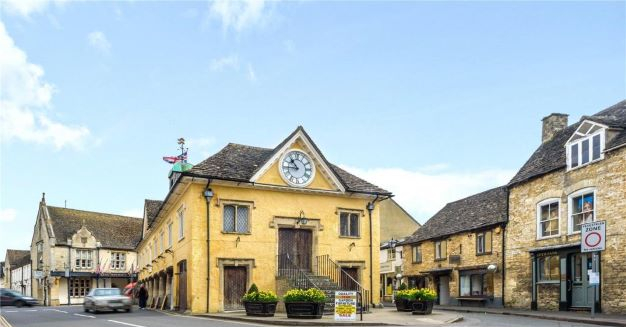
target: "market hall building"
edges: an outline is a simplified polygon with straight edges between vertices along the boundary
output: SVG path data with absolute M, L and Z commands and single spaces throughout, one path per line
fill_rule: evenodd
M 583 116 L 580 121 L 568 126 L 568 116 L 563 114 L 552 114 L 543 119 L 542 143 L 509 183 L 509 218 L 505 248 L 506 256 L 505 302 L 507 307 L 537 310 L 589 310 L 595 305 L 596 310 L 608 313 L 626 313 L 626 239 L 623 226 L 626 221 L 626 100 L 590 116 Z M 600 253 L 600 283 L 596 290 L 594 303 L 594 288 L 589 282 L 588 272 L 591 268 L 592 254 L 581 252 L 581 224 L 594 221 L 606 221 L 606 250 Z
M 46 205 L 45 194 L 40 203 L 32 240 L 30 254 L 33 264 L 32 296 L 45 305 L 81 304 L 85 295 L 94 287 L 111 287 L 123 289 L 131 280 L 136 280 L 137 261 L 135 248 L 141 237 L 142 220 L 138 218 L 51 206 Z
M 230 143 L 215 154 L 193 166 L 185 162 L 177 162 L 170 173 L 170 190 L 163 202 L 146 201 L 144 236 L 137 249 L 140 259 L 140 280 L 148 285 L 150 307 L 168 308 L 195 313 L 215 312 L 244 309 L 240 299 L 253 282 L 262 290 L 275 291 L 280 297 L 292 284 L 290 271 L 305 271 L 315 276 L 342 275 L 349 285 L 340 286 L 361 289 L 367 302 L 380 303 L 379 278 L 380 202 L 390 197 L 391 193 L 361 179 L 330 163 L 301 126 L 273 149 Z M 329 278 L 328 283 L 338 282 Z

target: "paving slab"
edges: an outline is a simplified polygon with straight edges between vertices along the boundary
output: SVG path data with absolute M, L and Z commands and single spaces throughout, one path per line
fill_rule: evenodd
M 262 324 L 292 326 L 409 326 L 432 326 L 450 324 L 462 320 L 462 315 L 447 311 L 433 310 L 433 313 L 429 315 L 412 315 L 411 312 L 399 312 L 394 308 L 382 308 L 380 309 L 372 309 L 371 313 L 363 314 L 363 321 L 358 320 L 361 316 L 357 315 L 357 321 L 335 321 L 334 316 L 330 315 L 324 316 L 320 319 L 295 319 L 287 318 L 286 313 L 281 313 L 277 312 L 274 317 L 252 317 L 246 316 L 245 311 L 239 311 L 223 313 L 207 314 L 198 314 L 194 316 L 218 319 L 240 321 Z

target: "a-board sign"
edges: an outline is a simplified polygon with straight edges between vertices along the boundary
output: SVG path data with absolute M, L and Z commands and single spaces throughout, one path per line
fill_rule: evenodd
M 335 291 L 335 321 L 356 321 L 357 305 L 357 291 Z

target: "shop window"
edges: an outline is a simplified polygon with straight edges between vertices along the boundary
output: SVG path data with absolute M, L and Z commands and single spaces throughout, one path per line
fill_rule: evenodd
M 559 199 L 549 199 L 541 202 L 537 205 L 537 238 L 545 238 L 560 235 L 559 226 Z
M 558 255 L 552 255 L 550 256 L 540 257 L 538 261 L 539 281 L 543 282 L 550 281 L 558 281 L 560 272 L 559 265 L 559 259 Z
M 78 278 L 72 278 L 70 284 L 70 296 L 73 297 L 83 297 L 87 295 L 90 291 L 91 282 L 90 279 Z
M 569 196 L 570 202 L 570 233 L 581 232 L 581 224 L 589 223 L 595 221 L 595 214 L 596 210 L 595 201 L 595 190 L 584 190 L 575 193 Z
M 359 213 L 341 212 L 340 215 L 340 235 L 350 237 L 359 237 Z
M 230 233 L 249 233 L 249 207 L 241 205 L 224 205 L 223 210 L 223 231 Z
M 460 297 L 467 297 L 478 296 L 482 297 L 487 296 L 492 296 L 494 287 L 493 282 L 493 274 L 482 271 L 472 271 L 468 272 L 460 272 L 459 280 L 460 284 Z

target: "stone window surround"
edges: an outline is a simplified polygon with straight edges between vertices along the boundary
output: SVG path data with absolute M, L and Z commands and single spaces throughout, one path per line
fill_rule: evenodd
M 422 261 L 422 255 L 421 244 L 416 244 L 411 246 L 411 259 L 412 263 L 421 263 Z M 416 259 L 416 252 L 419 253 L 419 257 L 417 261 Z
M 551 197 L 543 200 L 537 203 L 536 208 L 536 225 L 537 227 L 536 240 L 540 240 L 561 237 L 561 199 L 557 197 Z M 551 204 L 557 202 L 558 210 L 557 208 L 558 216 L 558 233 L 555 235 L 545 236 L 541 236 L 541 207 L 545 205 Z
M 441 240 L 436 240 L 432 243 L 434 243 L 434 261 L 445 261 L 447 258 L 447 239 L 439 239 Z M 438 243 L 441 244 L 446 244 L 444 245 L 445 251 L 442 251 L 443 249 L 440 250 L 440 252 L 446 252 L 444 253 L 439 253 L 439 258 L 437 255 L 437 247 Z
M 476 256 L 491 255 L 493 252 L 493 230 L 489 229 L 487 230 L 479 231 L 475 233 L 476 245 L 475 250 L 476 248 Z M 479 237 L 478 237 L 481 233 L 483 236 L 483 241 L 484 243 L 483 248 L 483 252 L 478 252 L 478 245 Z M 487 244 L 487 241 L 486 236 L 488 232 L 492 235 L 489 238 L 489 244 Z M 488 246 L 489 250 L 487 252 L 487 248 Z
M 364 216 L 363 210 L 355 209 L 341 208 L 337 208 L 336 213 L 338 216 L 338 232 L 340 238 L 352 238 L 357 239 L 361 238 L 361 224 L 362 220 L 361 217 Z M 348 228 L 348 234 L 350 234 L 350 218 L 353 213 L 357 216 L 357 227 L 356 236 L 348 235 L 343 235 L 341 229 L 341 214 L 348 214 L 347 218 Z
M 568 215 L 567 219 L 568 231 L 568 235 L 573 235 L 582 233 L 579 231 L 573 231 L 573 227 L 572 210 L 573 207 L 572 202 L 573 198 L 580 196 L 584 194 L 593 193 L 593 221 L 598 221 L 597 212 L 598 205 L 597 190 L 595 187 L 586 187 L 573 192 L 568 195 L 567 198 Z
M 215 206 L 222 206 L 222 225 L 221 232 L 224 234 L 231 234 L 248 235 L 252 234 L 252 210 L 256 208 L 253 201 L 238 200 L 224 199 L 220 199 L 218 204 Z M 235 231 L 224 231 L 224 208 L 227 206 L 235 206 L 235 220 L 237 219 L 236 215 L 237 207 L 248 207 L 247 224 L 247 232 L 237 232 L 236 221 L 235 224 Z

